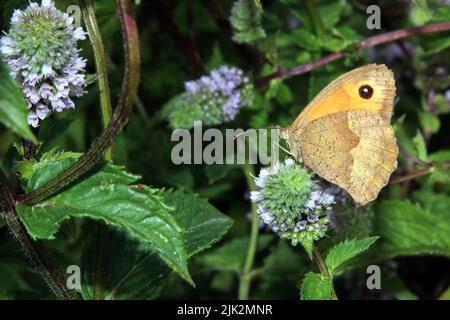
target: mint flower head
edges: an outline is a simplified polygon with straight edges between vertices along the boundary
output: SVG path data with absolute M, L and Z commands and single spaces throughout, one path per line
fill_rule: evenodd
M 240 108 L 250 105 L 253 99 L 253 86 L 244 75 L 242 70 L 236 67 L 222 66 L 211 71 L 209 75 L 205 75 L 196 80 L 192 80 L 185 83 L 185 92 L 176 100 L 173 111 L 169 118 L 172 128 L 188 128 L 193 126 L 194 121 L 201 121 L 206 125 L 214 125 L 235 120 Z
M 313 242 L 323 238 L 328 228 L 328 221 L 327 213 L 336 202 L 334 187 L 325 187 L 320 183 L 314 180 L 310 173 L 292 159 L 288 159 L 283 163 L 276 163 L 272 168 L 263 168 L 255 181 L 258 191 L 251 191 L 251 201 L 257 203 L 259 216 L 271 229 L 282 237 L 291 241 L 293 245 L 301 243 L 309 253 Z
M 41 5 L 32 2 L 25 10 L 15 10 L 11 18 L 9 32 L 0 38 L 0 52 L 3 59 L 10 67 L 12 76 L 16 79 L 21 86 L 29 109 L 28 123 L 34 127 L 38 127 L 40 121 L 48 117 L 54 112 L 60 112 L 65 109 L 73 109 L 75 105 L 70 96 L 80 97 L 84 92 L 86 61 L 79 56 L 79 51 L 76 46 L 78 41 L 85 39 L 85 34 L 81 27 L 75 27 L 72 18 L 67 14 L 56 9 L 52 0 L 42 0 Z

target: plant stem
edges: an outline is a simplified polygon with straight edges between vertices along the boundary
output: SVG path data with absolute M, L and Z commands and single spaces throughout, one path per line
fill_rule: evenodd
M 107 64 L 107 60 L 100 31 L 95 14 L 93 0 L 79 0 L 83 11 L 84 19 L 92 46 L 98 78 L 99 94 L 103 128 L 105 129 L 111 121 L 112 115 L 112 110 L 108 77 Z M 105 238 L 106 231 L 107 226 L 101 223 L 96 225 L 97 230 L 95 263 L 94 279 L 93 294 L 94 300 L 104 300 L 105 296 L 104 294 L 105 270 L 105 249 L 106 245 Z M 105 160 L 110 161 L 114 160 L 112 146 L 106 150 L 104 156 Z
M 95 14 L 93 2 L 92 0 L 80 0 L 80 4 L 82 8 L 85 23 L 89 36 L 93 51 L 97 75 L 98 75 L 98 81 L 101 111 L 103 127 L 105 129 L 111 121 L 112 115 L 112 110 L 106 62 L 106 58 L 102 39 Z M 105 160 L 112 160 L 112 146 L 105 151 Z
M 411 180 L 418 177 L 428 174 L 431 172 L 432 167 L 430 167 L 407 175 L 405 176 L 395 178 L 390 181 L 389 184 L 396 184 Z M 450 162 L 444 162 L 441 167 L 445 169 L 450 168 Z
M 133 6 L 129 0 L 117 0 L 118 14 L 120 18 L 124 43 L 125 59 L 125 68 L 121 93 L 118 104 L 111 121 L 98 139 L 85 154 L 78 159 L 74 164 L 36 190 L 21 196 L 16 200 L 29 205 L 34 205 L 54 194 L 90 170 L 102 157 L 104 153 L 112 144 L 126 124 L 136 96 L 140 73 L 140 61 L 139 40 L 136 23 L 133 12 Z
M 327 267 L 321 254 L 320 253 L 317 243 L 313 243 L 313 251 L 315 260 L 320 271 L 323 276 L 332 279 Z M 332 289 L 331 298 L 333 300 L 338 300 L 338 298 L 334 289 L 333 283 L 332 282 L 332 286 L 331 291 Z
M 168 33 L 172 38 L 175 44 L 188 62 L 192 67 L 197 75 L 201 75 L 206 73 L 201 56 L 197 49 L 181 32 L 173 20 L 170 12 L 160 0 L 154 0 L 152 3 L 155 7 L 159 14 L 158 15 L 161 19 L 161 21 L 165 27 L 165 28 Z
M 252 202 L 251 205 L 252 212 L 251 229 L 249 245 L 247 251 L 246 259 L 240 276 L 240 280 L 238 298 L 241 300 L 247 300 L 249 297 L 249 291 L 252 278 L 252 269 L 256 252 L 258 238 L 259 228 L 259 219 L 257 211 L 257 205 Z M 250 164 L 244 164 L 243 169 L 247 182 L 250 191 L 255 191 L 256 187 L 253 176 L 254 176 L 254 166 Z
M 320 36 L 324 33 L 324 29 L 322 21 L 318 12 L 315 4 L 315 0 L 305 0 L 306 7 L 309 15 L 313 23 L 316 35 Z
M 403 147 L 400 145 L 398 145 L 399 149 L 404 155 L 406 157 L 414 162 L 419 165 L 424 166 L 429 168 L 432 167 L 432 163 L 422 161 L 413 155 Z
M 429 33 L 445 31 L 450 31 L 450 22 L 446 22 L 444 23 L 439 23 L 423 26 L 402 29 L 370 37 L 356 43 L 357 48 L 361 49 L 365 49 L 412 36 Z M 255 80 L 255 83 L 259 85 L 263 85 L 267 83 L 272 79 L 288 77 L 296 75 L 300 75 L 311 71 L 321 66 L 342 58 L 346 55 L 346 52 L 342 51 L 327 55 L 321 59 L 305 64 L 291 68 L 280 69 L 273 73 Z
M 13 235 L 20 244 L 25 254 L 30 260 L 32 264 L 58 299 L 67 300 L 73 300 L 79 298 L 68 289 L 63 276 L 59 271 L 52 261 L 48 252 L 41 242 L 33 240 L 28 234 L 15 209 L 14 199 L 7 182 L 6 178 L 0 170 L 0 194 L 1 198 L 0 203 L 0 214 L 4 217 L 9 229 Z

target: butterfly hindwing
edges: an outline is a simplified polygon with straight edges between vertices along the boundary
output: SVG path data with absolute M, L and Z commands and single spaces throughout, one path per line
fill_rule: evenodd
M 375 199 L 381 189 L 388 183 L 390 175 L 397 167 L 398 148 L 394 133 L 390 123 L 396 88 L 393 73 L 383 65 L 371 64 L 348 72 L 335 80 L 322 90 L 297 118 L 291 126 L 283 131 L 284 135 L 294 155 L 320 176 L 348 191 L 355 201 L 360 204 L 365 204 Z

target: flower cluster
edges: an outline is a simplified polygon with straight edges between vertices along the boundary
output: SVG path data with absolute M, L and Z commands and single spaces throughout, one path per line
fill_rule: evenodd
M 85 79 L 84 69 L 87 62 L 79 56 L 79 51 L 76 46 L 78 40 L 85 40 L 85 34 L 81 27 L 75 27 L 72 18 L 67 14 L 56 9 L 52 0 L 43 0 L 40 6 L 36 3 L 31 3 L 25 10 L 15 10 L 10 21 L 11 25 L 9 32 L 0 39 L 0 51 L 3 59 L 10 67 L 12 76 L 16 79 L 21 86 L 29 109 L 28 123 L 34 127 L 39 127 L 39 121 L 48 117 L 54 112 L 60 112 L 65 109 L 70 109 L 75 107 L 70 97 L 74 96 L 79 97 L 84 93 Z
M 211 71 L 210 75 L 201 77 L 200 79 L 189 81 L 185 83 L 185 91 L 175 102 L 174 109 L 170 116 L 170 123 L 173 128 L 187 128 L 192 127 L 194 121 L 201 121 L 206 125 L 213 125 L 234 120 L 240 108 L 246 106 L 250 105 L 253 99 L 253 87 L 248 78 L 244 76 L 242 70 L 235 67 L 222 66 Z
M 312 244 L 312 242 L 324 237 L 328 227 L 328 221 L 327 212 L 337 202 L 335 187 L 324 187 L 318 182 L 314 181 L 310 173 L 291 159 L 287 159 L 284 163 L 276 163 L 272 168 L 265 168 L 261 170 L 259 176 L 255 178 L 255 183 L 259 191 L 252 191 L 250 199 L 258 205 L 258 213 L 260 217 L 273 231 L 278 233 L 283 238 L 289 239 L 295 245 L 300 242 L 307 250 Z

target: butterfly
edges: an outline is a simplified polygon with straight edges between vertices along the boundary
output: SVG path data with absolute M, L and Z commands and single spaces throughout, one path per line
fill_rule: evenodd
M 346 190 L 358 204 L 364 205 L 376 199 L 380 191 L 388 182 L 391 174 L 397 167 L 398 146 L 391 123 L 391 119 L 396 89 L 393 72 L 384 65 L 370 64 L 353 70 L 344 74 L 333 81 L 321 91 L 306 107 L 289 127 L 280 129 L 280 136 L 286 140 L 292 155 L 320 176 Z

